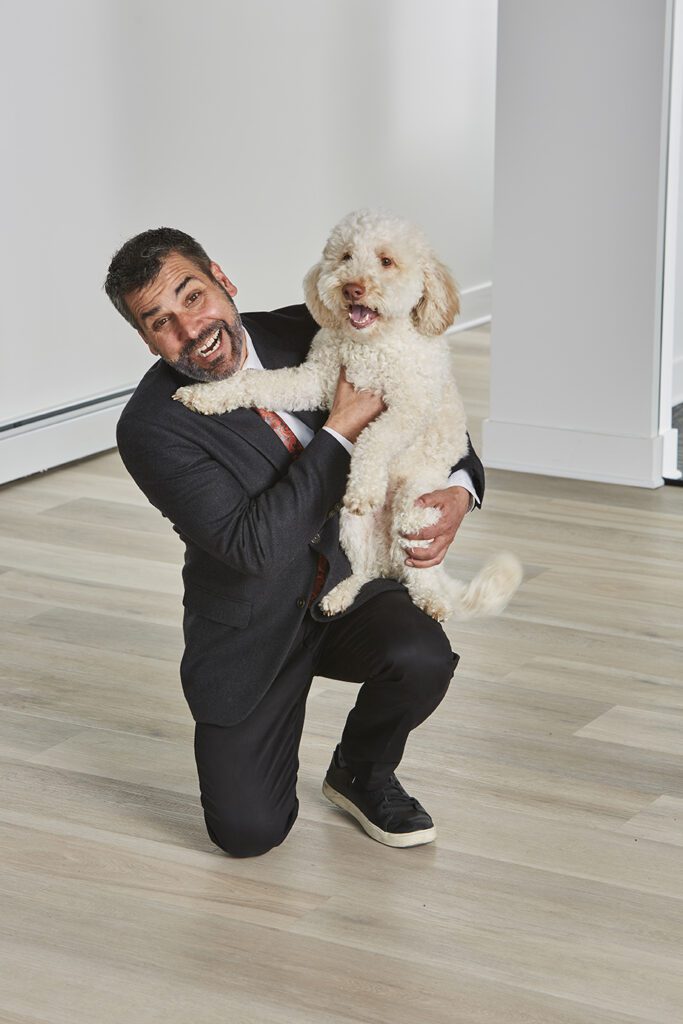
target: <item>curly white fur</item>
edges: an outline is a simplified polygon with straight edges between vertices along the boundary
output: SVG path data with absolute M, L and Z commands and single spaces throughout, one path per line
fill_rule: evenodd
M 490 560 L 468 586 L 448 577 L 442 565 L 422 569 L 405 565 L 405 548 L 421 544 L 398 536 L 437 522 L 439 510 L 414 504 L 419 495 L 444 487 L 450 467 L 468 452 L 465 410 L 455 382 L 444 332 L 459 312 L 458 290 L 448 270 L 437 260 L 421 231 L 401 219 L 371 211 L 359 211 L 344 218 L 332 231 L 319 262 L 305 275 L 304 288 L 307 305 L 321 328 L 313 340 L 306 362 L 297 367 L 274 370 L 243 370 L 222 381 L 181 387 L 173 397 L 203 414 L 220 413 L 247 406 L 294 410 L 331 409 L 341 366 L 345 366 L 347 379 L 358 389 L 381 391 L 387 410 L 363 430 L 354 447 L 340 521 L 340 538 L 353 572 L 321 600 L 321 608 L 330 615 L 348 608 L 363 584 L 377 577 L 397 578 L 405 584 L 414 603 L 440 622 L 452 614 L 461 619 L 500 613 L 520 584 L 523 573 L 516 557 L 503 553 Z M 379 315 L 359 327 L 359 306 L 352 307 L 344 289 L 355 285 L 364 290 L 356 302 Z

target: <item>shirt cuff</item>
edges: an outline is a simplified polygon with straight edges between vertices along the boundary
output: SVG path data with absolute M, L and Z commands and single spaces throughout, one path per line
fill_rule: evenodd
M 352 453 L 354 446 L 353 442 L 352 442 L 332 428 L 323 425 L 322 429 L 325 430 L 335 437 L 343 446 L 350 455 Z
M 464 469 L 459 469 L 449 475 L 447 486 L 463 486 L 470 494 L 470 504 L 467 512 L 472 510 L 475 504 L 479 502 L 479 498 L 473 485 L 471 477 L 468 471 Z

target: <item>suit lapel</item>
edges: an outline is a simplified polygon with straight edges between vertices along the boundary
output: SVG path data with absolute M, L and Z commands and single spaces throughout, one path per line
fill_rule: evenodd
M 223 426 L 237 434 L 261 453 L 281 472 L 285 472 L 291 462 L 291 455 L 276 433 L 261 417 L 254 409 L 237 409 L 231 412 L 213 416 L 212 418 Z
M 219 424 L 221 428 L 226 428 L 251 445 L 270 461 L 282 473 L 286 472 L 291 460 L 290 455 L 285 446 L 276 434 L 253 408 L 239 408 L 230 412 L 206 416 L 193 412 L 192 416 L 203 429 L 213 430 L 213 424 Z M 170 366 L 169 368 L 174 384 L 174 388 L 198 383 Z

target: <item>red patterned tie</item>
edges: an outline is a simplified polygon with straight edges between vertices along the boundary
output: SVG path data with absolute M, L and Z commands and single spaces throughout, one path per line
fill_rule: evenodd
M 292 455 L 293 460 L 299 457 L 305 448 L 290 428 L 278 414 L 272 411 L 256 407 L 255 410 L 275 432 Z M 319 554 L 315 580 L 312 592 L 308 602 L 308 608 L 312 605 L 320 593 L 324 584 L 329 566 L 328 562 L 324 555 Z

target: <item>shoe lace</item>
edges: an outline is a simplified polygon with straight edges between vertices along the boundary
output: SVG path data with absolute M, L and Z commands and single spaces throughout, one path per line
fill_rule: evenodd
M 421 810 L 418 800 L 407 793 L 393 773 L 378 793 L 378 804 L 384 804 L 388 809 L 399 812 L 405 810 Z

